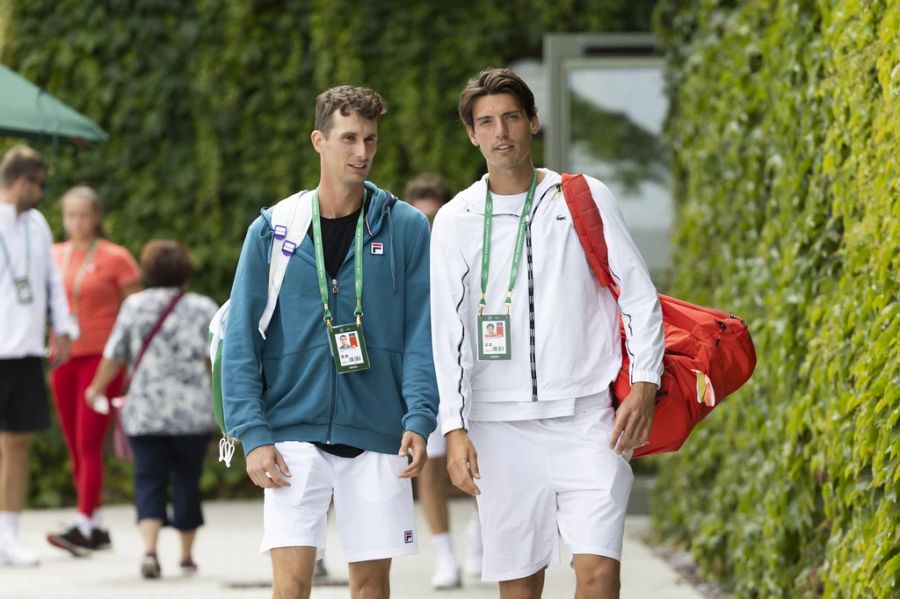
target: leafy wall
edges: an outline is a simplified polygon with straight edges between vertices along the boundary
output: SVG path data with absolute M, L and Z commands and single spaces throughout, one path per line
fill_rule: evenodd
M 106 224 L 110 237 L 135 252 L 151 237 L 177 237 L 193 249 L 198 269 L 194 288 L 222 302 L 227 296 L 245 230 L 260 208 L 318 180 L 318 159 L 309 142 L 315 95 L 332 84 L 353 83 L 371 86 L 384 94 L 391 111 L 381 120 L 379 148 L 371 178 L 398 193 L 408 178 L 425 169 L 444 173 L 456 189 L 469 184 L 483 169 L 482 157 L 472 149 L 456 116 L 456 99 L 461 86 L 484 66 L 501 66 L 524 57 L 539 56 L 544 32 L 648 30 L 655 0 L 511 0 L 507 2 L 475 1 L 462 7 L 450 1 L 366 0 L 137 0 L 1 0 L 0 5 L 0 60 L 101 124 L 111 139 L 86 152 L 45 146 L 56 168 L 56 192 L 82 180 L 97 187 L 107 208 Z M 37 451 L 32 503 L 46 506 L 70 500 L 62 441 L 56 433 L 43 437 Z M 241 463 L 223 475 L 221 469 L 207 469 L 207 490 L 234 493 L 246 488 Z M 115 463 L 109 493 L 127 492 L 127 466 Z M 56 197 L 51 197 L 44 209 L 59 239 L 61 231 Z M 47 464 L 59 464 L 53 472 L 36 475 Z
M 900 507 L 898 503 L 900 440 L 900 55 L 900 4 L 886 0 L 779 0 L 666 2 L 657 11 L 657 27 L 668 53 L 671 108 L 667 135 L 673 151 L 678 214 L 676 291 L 681 296 L 731 309 L 750 322 L 760 362 L 751 384 L 709 417 L 680 454 L 663 462 L 655 505 L 658 529 L 689 547 L 706 575 L 725 581 L 738 597 L 900 597 Z

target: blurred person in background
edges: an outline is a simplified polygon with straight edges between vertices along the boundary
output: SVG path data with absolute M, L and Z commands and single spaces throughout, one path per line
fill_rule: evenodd
M 141 563 L 141 575 L 147 579 L 160 578 L 161 570 L 157 554 L 157 542 L 161 527 L 169 524 L 179 531 L 181 543 L 180 567 L 185 574 L 197 571 L 192 552 L 197 529 L 204 523 L 199 482 L 210 436 L 215 427 L 211 397 L 207 339 L 208 325 L 217 309 L 216 303 L 208 297 L 186 291 L 194 269 L 188 249 L 178 241 L 152 240 L 143 247 L 140 258 L 146 289 L 129 296 L 123 302 L 96 374 L 85 392 L 85 400 L 92 406 L 105 404 L 104 391 L 126 365 L 130 366 L 130 380 L 122 413 L 122 423 L 135 457 L 134 492 L 138 524 L 144 543 L 145 554 Z M 173 480 L 172 498 L 173 518 L 167 516 L 169 478 Z
M 94 376 L 123 298 L 140 289 L 140 269 L 127 249 L 104 239 L 101 204 L 98 195 L 91 187 L 80 185 L 66 191 L 61 200 L 63 223 L 68 241 L 53 246 L 55 260 L 65 288 L 72 317 L 79 329 L 79 338 L 71 344 L 71 360 L 52 371 L 51 382 L 60 423 L 70 455 L 73 480 L 77 495 L 77 509 L 73 525 L 63 532 L 47 534 L 48 542 L 77 556 L 86 555 L 90 550 L 110 547 L 110 535 L 103 525 L 99 507 L 103 476 L 103 443 L 111 417 L 109 412 L 100 413 L 92 409 L 83 400 L 85 390 Z M 105 391 L 108 398 L 121 395 L 123 377 L 120 373 Z
M 48 429 L 50 421 L 46 392 L 43 358 L 46 354 L 45 341 L 48 310 L 56 334 L 55 353 L 51 363 L 62 364 L 69 359 L 70 341 L 78 333 L 70 317 L 64 289 L 52 258 L 52 235 L 45 219 L 35 208 L 43 198 L 49 169 L 42 155 L 28 146 L 16 146 L 6 153 L 0 165 L 0 565 L 30 566 L 38 564 L 38 557 L 20 544 L 18 532 L 19 520 L 25 502 L 28 478 L 28 457 L 35 432 Z
M 460 566 L 453 548 L 449 529 L 448 492 L 450 484 L 446 461 L 446 443 L 441 431 L 440 415 L 436 430 L 432 432 L 427 441 L 427 451 L 429 458 L 418 479 L 418 494 L 431 534 L 436 556 L 434 573 L 431 580 L 432 587 L 436 589 L 455 588 L 461 586 Z M 424 213 L 431 224 L 440 208 L 452 198 L 451 190 L 442 176 L 435 173 L 422 173 L 407 182 L 403 199 Z M 480 576 L 482 555 L 480 523 L 476 512 L 470 519 L 467 529 L 467 548 L 465 566 L 467 573 Z

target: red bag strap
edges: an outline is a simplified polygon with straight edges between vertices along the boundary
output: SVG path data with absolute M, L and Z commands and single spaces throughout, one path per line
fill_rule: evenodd
M 160 330 L 168 316 L 172 313 L 175 307 L 185 294 L 185 290 L 180 290 L 171 300 L 160 315 L 145 339 L 137 355 L 130 375 L 133 377 L 138 368 L 145 353 L 153 339 Z
M 608 251 L 603 230 L 603 221 L 587 182 L 582 174 L 562 174 L 562 191 L 570 212 L 574 226 L 588 261 L 601 286 L 609 288 L 614 297 L 618 298 L 619 290 L 610 270 L 608 258 Z

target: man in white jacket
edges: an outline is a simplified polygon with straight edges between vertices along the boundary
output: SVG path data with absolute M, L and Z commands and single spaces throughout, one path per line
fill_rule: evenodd
M 46 328 L 49 310 L 55 335 L 52 365 L 67 362 L 70 351 L 70 339 L 77 337 L 77 326 L 70 316 L 65 292 L 52 255 L 52 234 L 44 217 L 35 209 L 44 197 L 49 167 L 41 154 L 28 146 L 16 146 L 8 151 L 0 162 L 0 565 L 31 566 L 38 564 L 38 557 L 21 544 L 18 531 L 20 518 L 26 500 L 29 471 L 28 458 L 35 433 L 50 427 L 50 414 L 47 400 L 44 367 Z
M 454 485 L 478 499 L 484 541 L 483 580 L 499 582 L 501 598 L 540 598 L 546 566 L 558 560 L 559 532 L 573 554 L 578 598 L 618 597 L 624 517 L 633 477 L 629 462 L 632 449 L 647 441 L 662 370 L 663 342 L 662 319 L 656 291 L 610 191 L 598 179 L 586 178 L 603 219 L 611 270 L 622 292 L 618 302 L 592 276 L 561 190 L 561 175 L 532 165 L 531 145 L 539 126 L 533 94 L 519 77 L 507 69 L 486 69 L 460 93 L 459 113 L 470 139 L 485 157 L 488 174 L 460 193 L 438 213 L 433 226 L 431 250 L 432 335 L 443 433 L 447 441 L 448 470 Z M 619 324 L 624 320 L 631 365 L 632 391 L 615 411 L 609 389 L 622 364 Z

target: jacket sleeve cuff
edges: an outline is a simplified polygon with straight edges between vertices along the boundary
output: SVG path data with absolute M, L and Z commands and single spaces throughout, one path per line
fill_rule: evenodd
M 271 432 L 267 427 L 261 426 L 257 426 L 246 430 L 239 436 L 244 452 L 245 457 L 252 451 L 258 447 L 266 445 L 274 445 L 274 440 L 272 439 Z
M 631 383 L 644 382 L 652 383 L 659 387 L 661 383 L 661 375 L 655 372 L 647 370 L 633 370 L 631 374 Z
M 80 338 L 80 330 L 76 320 L 70 317 L 66 317 L 65 321 L 58 325 L 54 324 L 54 333 L 58 336 L 68 336 L 69 339 L 73 341 Z
M 434 421 L 422 415 L 411 415 L 405 419 L 404 426 L 406 431 L 411 431 L 417 433 L 427 440 L 429 436 L 435 427 Z
M 467 428 L 464 422 L 460 419 L 455 418 L 453 419 L 441 419 L 441 434 L 445 435 L 454 430 L 462 429 L 466 430 Z

